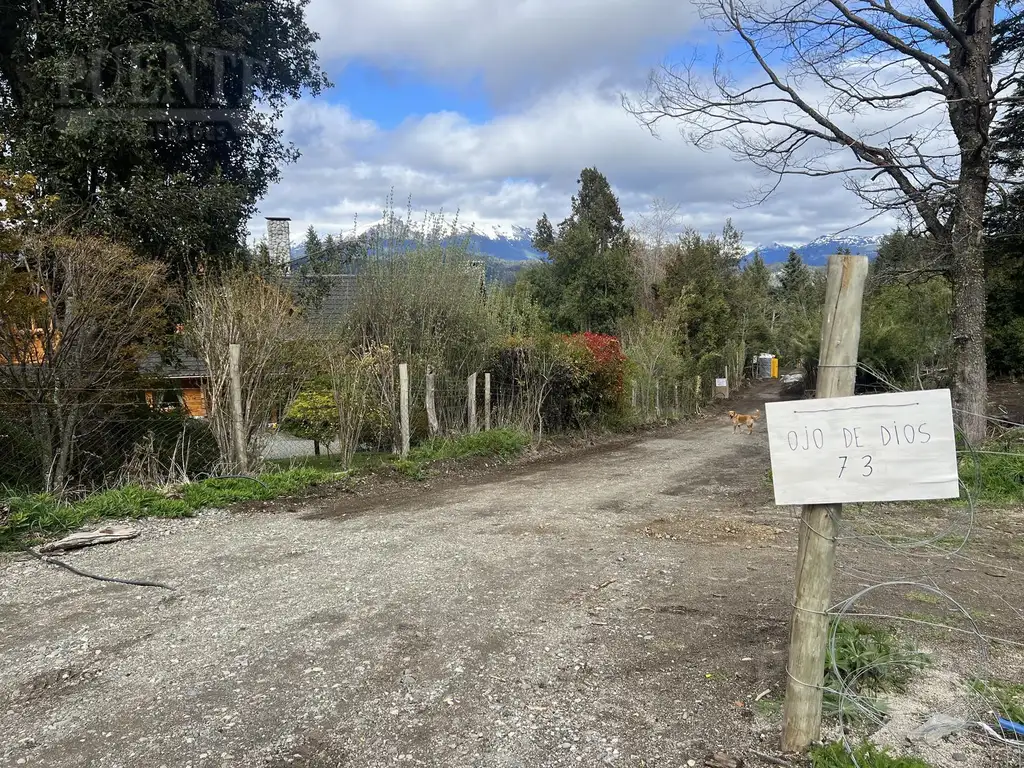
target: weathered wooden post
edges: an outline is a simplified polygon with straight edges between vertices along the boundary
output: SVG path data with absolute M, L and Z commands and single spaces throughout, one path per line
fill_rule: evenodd
M 487 371 L 484 375 L 484 406 L 485 410 L 484 415 L 484 427 L 485 431 L 489 431 L 491 428 L 491 374 Z
M 660 379 L 655 379 L 655 415 L 660 418 L 661 414 L 660 387 Z
M 427 367 L 426 378 L 425 405 L 426 408 L 430 437 L 435 437 L 439 432 L 439 424 L 436 411 L 435 390 L 435 375 L 432 367 Z
M 467 388 L 468 432 L 471 434 L 476 432 L 477 428 L 476 393 L 476 388 L 477 374 L 473 373 L 468 377 L 467 384 Z
M 406 458 L 410 451 L 411 432 L 410 427 L 409 375 L 408 364 L 402 362 L 399 366 L 400 392 L 401 458 Z
M 679 389 L 679 385 L 677 381 L 674 385 L 674 407 L 676 419 L 680 417 L 680 406 Z
M 823 505 L 805 505 L 802 509 L 798 548 L 795 606 L 792 622 L 782 741 L 782 749 L 787 752 L 800 752 L 820 738 L 822 714 L 824 673 L 829 617 L 826 613 L 830 600 L 837 539 L 842 504 Z M 816 398 L 853 396 L 854 390 L 860 333 L 863 293 L 868 270 L 868 258 L 863 256 L 834 255 L 829 258 L 828 266 L 825 311 L 820 338 L 820 354 Z
M 235 451 L 235 459 L 241 473 L 248 473 L 248 448 L 245 434 L 240 367 L 241 353 L 240 344 L 229 344 L 229 382 L 231 405 L 231 417 Z

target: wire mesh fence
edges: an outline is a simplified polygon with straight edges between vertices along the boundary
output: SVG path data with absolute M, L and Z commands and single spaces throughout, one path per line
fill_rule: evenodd
M 957 435 L 962 493 L 960 501 L 891 505 L 844 505 L 838 524 L 839 572 L 858 586 L 827 611 L 831 619 L 823 693 L 827 713 L 835 716 L 824 729 L 823 740 L 841 743 L 847 760 L 858 767 L 875 766 L 864 740 L 902 753 L 910 743 L 933 766 L 1024 766 L 1024 635 L 993 632 L 987 625 L 996 617 L 980 610 L 976 582 L 965 589 L 965 575 L 981 571 L 994 585 L 984 604 L 996 603 L 1003 619 L 997 626 L 1024 626 L 1024 611 L 1013 594 L 999 595 L 998 581 L 1022 575 L 1012 562 L 996 559 L 975 544 L 981 526 L 1013 529 L 1016 512 L 1000 507 L 983 510 L 978 501 L 987 484 L 1016 476 L 1018 500 L 1024 500 L 1024 451 L 988 451 Z M 989 420 L 994 430 L 1019 446 L 1024 425 L 997 418 Z M 985 455 L 1005 455 L 1007 462 L 995 468 L 983 467 Z M 844 555 L 843 542 L 857 545 L 848 557 Z M 864 549 L 877 551 L 877 557 L 863 557 Z M 895 690 L 880 692 L 886 680 Z M 901 391 L 888 381 L 886 391 Z M 809 529 L 806 536 L 823 535 Z
M 230 425 L 215 428 L 214 409 L 230 409 L 230 399 L 222 395 L 211 405 L 206 380 L 198 374 L 187 378 L 151 378 L 98 388 L 54 386 L 31 394 L 0 390 L 0 486 L 76 494 L 128 484 L 159 485 L 187 482 L 190 477 L 239 472 Z M 585 402 L 579 394 L 558 383 L 525 376 L 503 376 L 484 370 L 468 375 L 417 367 L 409 377 L 409 421 L 413 444 L 435 437 L 452 437 L 488 428 L 546 434 L 581 428 L 600 416 L 601 402 Z M 341 446 L 337 438 L 337 405 L 329 386 L 323 386 L 315 415 L 322 423 L 319 429 L 300 428 L 289 417 L 294 400 L 283 398 L 261 415 L 247 416 L 248 472 L 268 463 L 291 463 L 339 455 Z M 654 379 L 626 382 L 620 401 L 610 406 L 629 422 L 643 424 L 681 418 L 696 413 L 711 394 L 705 383 Z M 365 452 L 398 452 L 401 444 L 397 365 L 394 373 L 369 393 L 356 447 Z

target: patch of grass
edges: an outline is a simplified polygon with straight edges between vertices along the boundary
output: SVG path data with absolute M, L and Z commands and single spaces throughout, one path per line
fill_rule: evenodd
M 885 714 L 885 703 L 879 694 L 903 691 L 915 671 L 927 665 L 929 661 L 927 656 L 918 652 L 908 644 L 900 641 L 888 630 L 862 622 L 833 620 L 830 629 L 830 642 L 826 653 L 824 706 L 826 714 L 841 715 L 854 721 L 866 717 L 865 707 L 879 717 Z M 849 695 L 844 699 L 837 691 L 845 690 L 857 696 L 856 702 L 850 700 Z M 834 645 L 831 640 L 834 631 L 835 637 Z
M 770 719 L 777 717 L 782 713 L 783 705 L 781 701 L 766 698 L 754 703 L 754 708 L 756 713 L 763 718 Z
M 259 476 L 260 483 L 244 479 L 223 479 L 213 478 L 166 491 L 130 486 L 94 494 L 79 502 L 69 503 L 47 494 L 18 495 L 8 494 L 0 496 L 0 548 L 8 549 L 65 534 L 91 522 L 107 519 L 178 518 L 192 516 L 198 509 L 224 507 L 237 502 L 282 497 L 344 478 L 347 474 L 303 467 L 280 472 L 267 473 Z
M 391 466 L 400 473 L 414 480 L 422 480 L 427 477 L 426 466 L 428 462 L 414 461 L 410 459 L 403 459 L 399 458 L 391 462 Z
M 969 682 L 970 689 L 991 703 L 991 707 L 998 716 L 1015 723 L 1024 724 L 1024 684 L 1016 683 L 995 679 L 986 680 L 974 679 Z
M 497 429 L 451 438 L 433 438 L 411 449 L 407 458 L 392 460 L 391 465 L 401 473 L 416 480 L 425 479 L 427 467 L 434 462 L 479 457 L 488 457 L 506 461 L 521 455 L 531 443 L 532 437 L 527 433 L 511 429 Z
M 85 521 L 109 518 L 123 518 L 136 519 L 149 517 L 170 518 L 180 518 L 188 515 L 193 511 L 185 501 L 169 498 L 164 494 L 154 490 L 149 490 L 136 486 L 125 487 L 95 494 L 72 506 Z
M 1014 504 L 1024 503 L 1024 430 L 1014 430 L 993 441 L 987 442 L 975 451 L 966 450 L 961 453 L 959 459 L 960 477 L 975 500 L 998 504 Z
M 852 748 L 853 759 L 842 742 L 834 742 L 811 750 L 810 755 L 812 768 L 933 768 L 930 764 L 917 758 L 902 756 L 895 756 L 885 749 L 877 747 L 866 741 Z
M 426 462 L 474 457 L 493 457 L 506 460 L 513 458 L 521 454 L 531 442 L 531 436 L 524 432 L 512 429 L 497 429 L 451 438 L 434 438 L 418 446 L 410 451 L 409 460 L 417 462 Z
M 930 605 L 936 605 L 940 604 L 941 600 L 938 596 L 928 593 L 916 591 L 911 591 L 904 596 L 909 600 Z

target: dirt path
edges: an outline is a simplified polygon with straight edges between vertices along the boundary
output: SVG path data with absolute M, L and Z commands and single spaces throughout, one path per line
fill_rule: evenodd
M 758 764 L 750 748 L 772 749 L 776 736 L 750 708 L 753 697 L 769 688 L 768 703 L 781 697 L 796 537 L 792 510 L 774 507 L 764 477 L 769 464 L 763 423 L 754 435 L 737 434 L 719 417 L 620 448 L 373 502 L 345 497 L 312 502 L 296 513 L 231 516 L 216 512 L 185 522 L 147 523 L 141 539 L 75 554 L 70 560 L 89 571 L 170 582 L 176 593 L 99 584 L 30 561 L 17 561 L 0 572 L 0 763 L 36 766 L 517 766 L 678 766 L 721 748 Z M 851 589 L 866 566 L 878 569 L 888 556 L 852 549 L 841 588 Z M 1020 589 L 1021 562 L 1001 552 L 1000 589 Z M 981 596 L 985 577 L 960 561 L 959 581 Z M 763 402 L 763 389 L 739 407 Z

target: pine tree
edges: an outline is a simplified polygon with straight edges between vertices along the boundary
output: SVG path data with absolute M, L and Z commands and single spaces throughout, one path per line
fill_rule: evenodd
M 625 235 L 624 220 L 617 197 L 613 193 L 606 177 L 595 168 L 585 168 L 578 179 L 579 195 L 572 198 L 572 212 L 570 217 L 562 223 L 561 227 L 584 225 L 590 228 L 596 237 L 598 246 L 602 251 L 620 242 Z
M 791 250 L 780 272 L 780 285 L 783 296 L 788 300 L 797 300 L 802 301 L 811 285 L 811 274 L 797 251 Z
M 535 232 L 532 238 L 531 244 L 534 249 L 543 253 L 548 253 L 555 240 L 553 227 L 546 213 L 544 213 L 537 223 Z
M 549 254 L 549 262 L 535 266 L 524 272 L 522 278 L 532 286 L 533 294 L 549 316 L 555 329 L 564 332 L 589 331 L 614 334 L 621 319 L 632 314 L 635 307 L 635 277 L 629 265 L 631 242 L 625 230 L 619 203 L 604 175 L 592 167 L 581 171 L 578 195 L 572 197 L 570 216 L 561 222 L 555 235 L 546 214 L 538 221 L 533 240 L 534 247 Z

